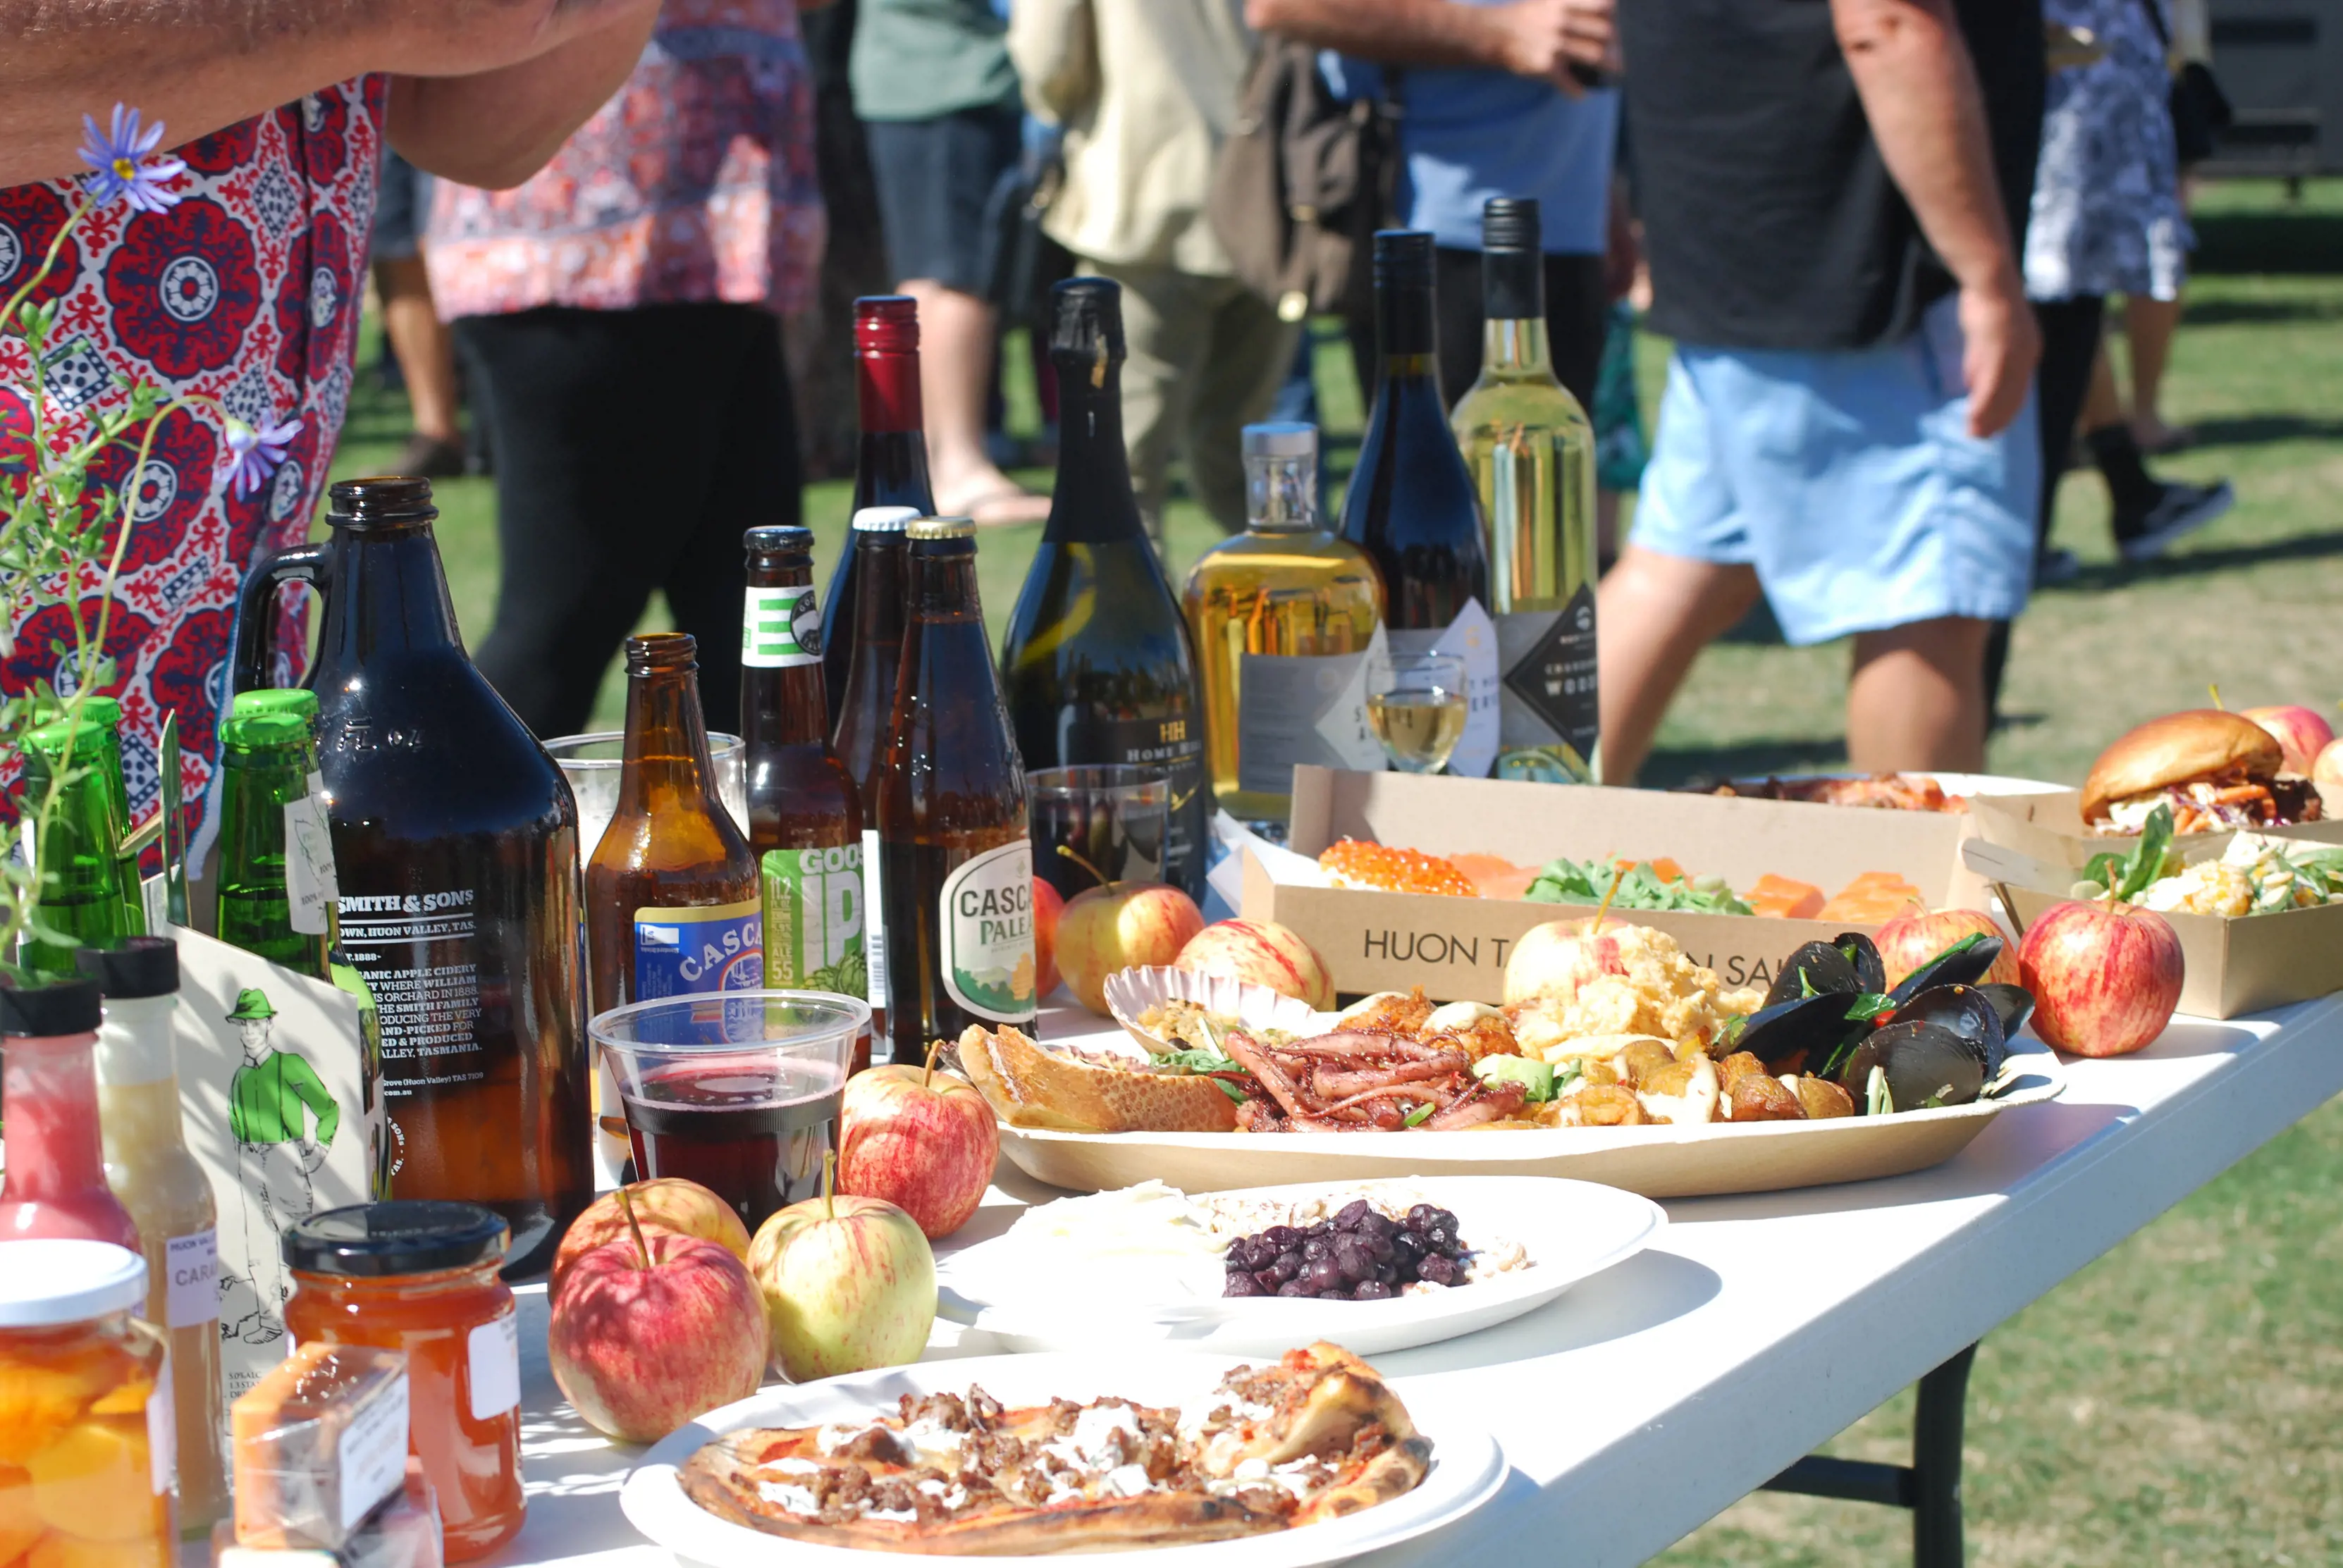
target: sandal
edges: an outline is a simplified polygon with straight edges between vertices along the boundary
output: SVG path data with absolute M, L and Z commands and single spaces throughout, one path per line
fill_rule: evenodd
M 1041 522 L 1047 519 L 1051 498 L 1029 492 L 1011 482 L 950 505 L 939 500 L 939 515 L 968 517 L 980 528 Z

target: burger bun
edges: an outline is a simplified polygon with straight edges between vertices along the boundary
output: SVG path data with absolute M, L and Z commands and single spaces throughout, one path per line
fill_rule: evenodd
M 2238 715 L 2217 709 L 2197 709 L 2170 714 L 2137 727 L 2117 739 L 2097 759 L 2084 786 L 2081 810 L 2087 824 L 2105 819 L 2110 803 L 2235 770 L 2256 781 L 2265 783 L 2276 777 L 2283 764 L 2283 750 L 2278 740 L 2256 723 Z

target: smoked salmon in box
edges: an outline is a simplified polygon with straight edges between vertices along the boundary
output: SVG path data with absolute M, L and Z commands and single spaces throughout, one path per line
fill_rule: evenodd
M 1296 767 L 1289 844 L 1292 853 L 1246 851 L 1242 914 L 1279 922 L 1304 937 L 1325 960 L 1337 990 L 1347 995 L 1420 986 L 1433 1000 L 1502 1002 L 1505 958 L 1523 933 L 1551 920 L 1591 917 L 1594 908 L 1510 899 L 1372 890 L 1330 886 L 1315 863 L 1319 853 L 1345 837 L 1440 855 L 1492 855 L 1533 870 L 1557 857 L 1674 861 L 1689 877 L 1717 876 L 1743 895 L 1769 873 L 1835 893 L 1868 873 L 1896 873 L 1915 886 L 1928 908 L 1991 909 L 1985 882 L 1962 863 L 1959 844 L 1975 830 L 1967 814 L 1829 806 L 1737 797 L 1332 769 Z M 1665 930 L 1728 987 L 1768 985 L 1780 961 L 1802 944 L 1852 930 L 1872 934 L 1882 921 L 1792 919 L 1751 915 L 1614 910 L 1611 918 Z

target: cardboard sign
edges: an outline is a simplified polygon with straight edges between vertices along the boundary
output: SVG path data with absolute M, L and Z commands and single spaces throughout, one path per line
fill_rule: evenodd
M 2079 869 L 2096 854 L 2107 851 L 2127 856 L 2137 845 L 2138 834 L 2096 834 L 2086 829 L 2080 813 L 2080 791 L 2064 789 L 2038 795 L 1975 799 L 1970 805 L 1978 834 L 1991 843 L 2016 849 L 2052 865 Z M 2187 864 L 2220 857 L 2236 834 L 2234 830 L 2177 835 L 2172 843 Z M 2343 843 L 2343 820 L 2324 820 L 2260 830 L 2268 837 L 2319 843 Z
M 1975 830 L 1966 816 L 1633 789 L 1296 768 L 1290 841 L 1292 849 L 1310 858 L 1345 836 L 1438 854 L 1485 852 L 1532 867 L 1555 858 L 1674 858 L 1692 875 L 1716 875 L 1745 890 L 1770 871 L 1815 884 L 1832 894 L 1865 871 L 1897 872 L 1919 888 L 1931 907 L 1987 908 L 1984 880 L 1960 863 L 1958 845 Z M 1523 932 L 1551 920 L 1589 917 L 1588 906 L 1342 890 L 1294 881 L 1248 853 L 1242 912 L 1292 928 L 1321 953 L 1339 992 L 1358 993 L 1422 985 L 1432 999 L 1501 1002 L 1505 960 Z M 1621 910 L 1611 917 L 1667 932 L 1728 988 L 1769 985 L 1782 960 L 1802 944 L 1874 924 Z
M 181 980 L 176 1041 L 186 1141 L 211 1181 L 217 1206 L 217 1282 L 223 1371 L 227 1399 L 241 1395 L 292 1349 L 282 1312 L 292 1284 L 279 1248 L 283 1231 L 315 1212 L 370 1201 L 371 1141 L 380 1136 L 379 1089 L 364 1063 L 357 1001 L 342 991 L 193 930 L 166 928 L 178 948 Z

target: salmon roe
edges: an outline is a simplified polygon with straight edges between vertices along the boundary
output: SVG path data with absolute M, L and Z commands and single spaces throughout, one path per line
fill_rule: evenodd
M 1473 883 L 1449 859 L 1411 849 L 1345 838 L 1319 855 L 1319 865 L 1345 885 L 1398 892 L 1468 897 L 1479 896 Z

